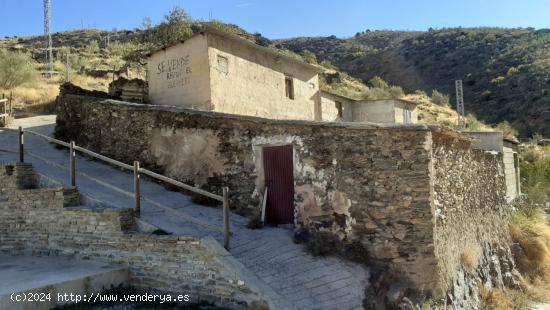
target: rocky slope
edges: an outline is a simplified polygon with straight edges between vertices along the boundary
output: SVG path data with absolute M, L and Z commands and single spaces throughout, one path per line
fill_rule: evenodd
M 369 31 L 358 33 L 353 38 L 341 39 L 335 37 L 297 38 L 276 41 L 280 46 L 299 53 L 306 49 L 314 53 L 319 61 L 327 60 L 340 69 L 357 78 L 366 81 L 375 76 L 380 76 L 392 84 L 399 85 L 408 90 L 420 89 L 430 92 L 434 88 L 452 95 L 454 91 L 454 80 L 460 79 L 464 80 L 466 108 L 467 112 L 473 112 L 484 121 L 494 124 L 506 120 L 512 123 L 524 137 L 529 137 L 535 133 L 550 135 L 550 66 L 550 30 L 477 28 L 473 29 L 455 28 L 420 32 L 384 31 Z

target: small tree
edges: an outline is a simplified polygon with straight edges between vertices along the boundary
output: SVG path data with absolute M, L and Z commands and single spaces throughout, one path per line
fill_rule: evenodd
M 178 43 L 187 39 L 193 35 L 191 27 L 192 20 L 189 14 L 182 8 L 176 5 L 164 18 L 163 22 L 154 29 L 154 34 L 153 39 L 158 45 L 167 47 Z
M 27 55 L 22 53 L 18 53 L 0 50 L 0 88 L 9 89 L 16 87 L 22 84 L 32 82 L 37 76 L 37 72 L 33 64 L 34 64 L 33 60 Z

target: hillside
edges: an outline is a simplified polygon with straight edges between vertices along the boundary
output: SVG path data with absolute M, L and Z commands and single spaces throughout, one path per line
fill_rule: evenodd
M 107 91 L 109 83 L 118 76 L 145 78 L 145 55 L 151 50 L 174 43 L 174 31 L 177 38 L 184 39 L 200 30 L 205 24 L 243 37 L 251 41 L 324 68 L 324 73 L 320 75 L 320 86 L 324 90 L 359 99 L 380 99 L 405 97 L 410 100 L 419 102 L 419 119 L 422 123 L 437 124 L 453 128 L 457 122 L 457 113 L 444 102 L 434 103 L 426 93 L 416 92 L 410 85 L 405 93 L 399 83 L 387 83 L 380 79 L 369 79 L 353 72 L 358 78 L 344 72 L 330 63 L 345 63 L 372 53 L 385 46 L 393 46 L 415 33 L 406 33 L 378 32 L 373 35 L 358 36 L 354 41 L 333 37 L 313 39 L 297 39 L 295 45 L 290 46 L 277 41 L 272 41 L 257 33 L 250 33 L 235 25 L 216 22 L 210 23 L 194 22 L 178 25 L 168 32 L 162 30 L 162 24 L 148 29 L 123 30 L 110 32 L 91 29 L 69 31 L 53 34 L 54 54 L 55 59 L 54 68 L 59 74 L 50 80 L 39 79 L 12 89 L 15 101 L 22 109 L 34 104 L 52 103 L 58 93 L 59 85 L 66 80 L 67 60 L 69 64 L 69 79 L 73 84 L 91 90 Z M 5 50 L 28 54 L 36 63 L 36 67 L 39 72 L 46 72 L 44 42 L 43 36 L 7 38 L 0 40 L 0 51 Z M 318 57 L 301 49 L 304 44 L 311 50 L 319 54 Z M 474 119 L 476 126 L 481 124 Z
M 402 86 L 406 91 L 421 89 L 429 93 L 434 88 L 452 95 L 454 91 L 454 79 L 464 80 L 466 110 L 475 114 L 481 119 L 492 124 L 508 120 L 517 129 L 523 137 L 529 137 L 536 133 L 550 135 L 550 43 L 550 30 L 477 28 L 473 29 L 457 28 L 419 32 L 385 31 L 368 31 L 356 34 L 353 38 L 341 39 L 335 37 L 297 38 L 276 41 L 279 45 L 298 53 L 307 50 L 313 52 L 319 61 L 329 61 L 341 70 L 356 78 L 366 81 L 377 75 L 393 84 Z

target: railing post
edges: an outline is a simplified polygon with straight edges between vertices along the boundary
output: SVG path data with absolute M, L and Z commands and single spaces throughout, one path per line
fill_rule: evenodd
M 76 158 L 75 147 L 75 143 L 76 142 L 72 141 L 70 143 L 70 172 L 71 186 L 74 187 L 76 186 Z
M 134 161 L 134 184 L 135 204 L 135 213 L 138 218 L 140 217 L 140 176 L 139 172 L 140 166 L 139 161 Z
M 10 91 L 9 100 L 10 105 L 9 103 L 10 110 L 9 115 L 10 113 L 10 117 L 13 117 L 13 93 L 14 92 Z
M 24 163 L 24 132 L 21 126 L 19 126 L 19 159 L 20 163 Z
M 229 251 L 230 237 L 231 233 L 230 229 L 229 216 L 229 208 L 228 191 L 228 187 L 223 187 L 223 211 L 224 233 L 224 248 Z

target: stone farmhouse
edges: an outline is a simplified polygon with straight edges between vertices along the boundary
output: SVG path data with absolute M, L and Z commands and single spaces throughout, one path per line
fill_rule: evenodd
M 291 119 L 300 120 L 393 123 L 416 123 L 415 103 L 403 100 L 356 100 L 319 90 L 319 76 L 323 69 L 307 63 L 269 48 L 258 45 L 240 37 L 211 28 L 204 28 L 204 30 L 182 43 L 152 53 L 148 62 L 149 101 L 154 104 L 176 106 L 216 112 L 263 117 L 273 119 Z
M 321 91 L 321 113 L 323 121 L 363 122 L 377 123 L 382 124 L 417 124 L 418 118 L 416 109 L 417 103 L 402 99 L 363 100 L 358 100 L 331 93 L 325 91 Z
M 505 229 L 511 210 L 508 202 L 519 194 L 517 162 L 514 146 L 500 137 L 473 133 L 469 136 L 449 129 L 418 124 L 414 103 L 402 100 L 362 101 L 320 91 L 317 67 L 214 29 L 207 29 L 182 43 L 153 53 L 148 63 L 149 104 L 136 104 L 63 90 L 58 100 L 56 137 L 124 162 L 140 161 L 142 166 L 217 194 L 227 185 L 232 210 L 253 220 L 260 218 L 268 224 L 289 226 L 302 238 L 330 233 L 344 248 L 366 252 L 369 265 L 376 266 L 408 287 L 430 293 L 438 298 L 448 295 L 457 305 L 467 301 L 466 295 L 475 293 L 478 286 L 466 288 L 468 273 L 462 262 L 462 254 L 469 246 L 479 248 L 485 258 L 511 255 L 499 253 L 499 243 L 505 244 L 507 236 Z M 498 269 L 495 283 L 502 283 L 507 270 Z M 469 304 L 458 308 L 472 308 Z

